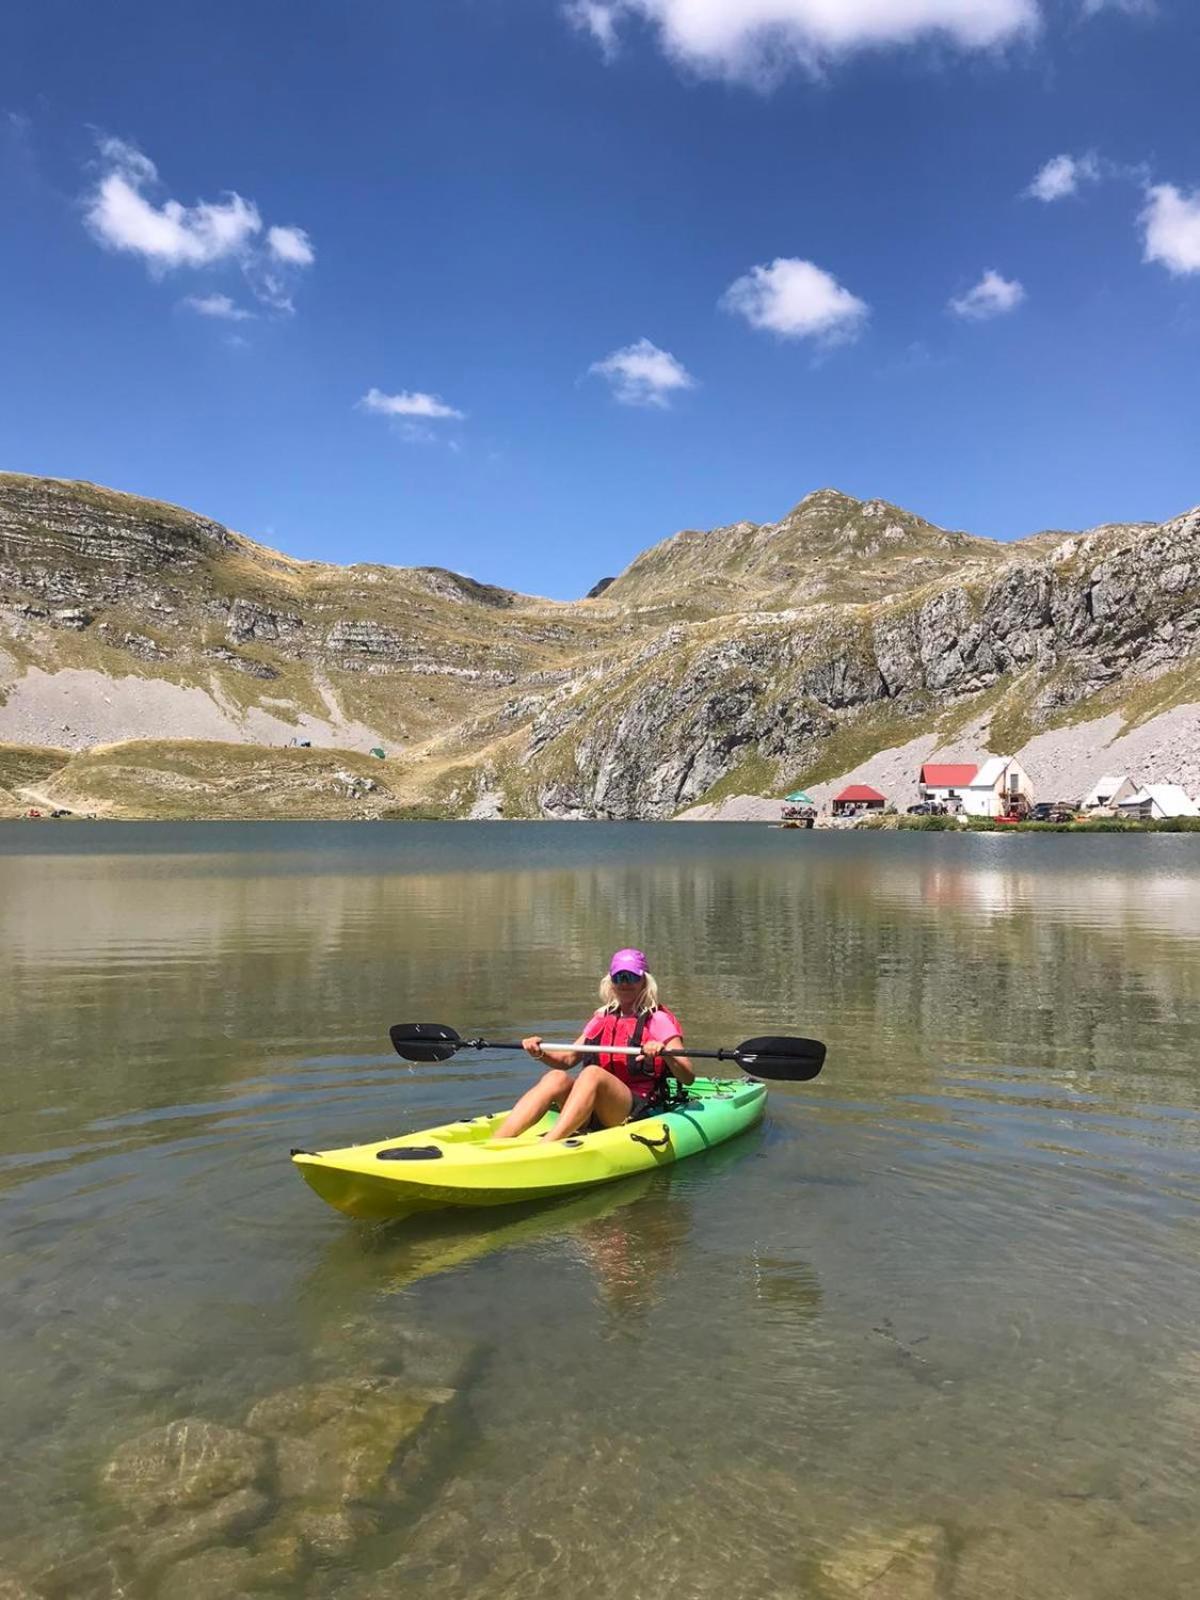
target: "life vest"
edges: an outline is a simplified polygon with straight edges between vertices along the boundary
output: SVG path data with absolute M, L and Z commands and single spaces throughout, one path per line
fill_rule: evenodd
M 640 1057 L 608 1054 L 602 1047 L 595 1060 L 628 1087 L 632 1093 L 653 1104 L 665 1099 L 667 1094 L 668 1063 L 660 1057 L 649 1059 Z M 609 1012 L 604 1015 L 598 1028 L 586 1038 L 586 1044 L 594 1046 L 641 1046 L 651 1013 L 644 1013 L 635 1017 Z

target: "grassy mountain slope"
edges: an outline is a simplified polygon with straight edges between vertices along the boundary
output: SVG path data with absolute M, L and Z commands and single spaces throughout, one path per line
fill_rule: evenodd
M 832 488 L 810 493 L 778 523 L 759 525 L 745 522 L 707 532 L 684 530 L 641 554 L 605 591 L 604 600 L 628 605 L 672 608 L 695 615 L 790 608 L 823 603 L 872 603 L 976 566 L 983 571 L 1013 556 L 1015 547 L 940 528 L 883 500 L 859 501 Z
M 521 595 L 434 569 L 296 561 L 190 512 L 97 487 L 0 474 L 0 738 L 83 750 L 53 779 L 62 804 L 123 814 L 455 814 L 661 816 L 734 788 L 769 791 L 851 767 L 865 754 L 988 708 L 994 742 L 1011 749 L 1032 731 L 1117 708 L 1134 718 L 1196 696 L 1200 516 L 1162 525 L 1112 525 L 1082 536 L 1050 532 L 1013 545 L 946 531 L 880 500 L 861 502 L 829 489 L 810 495 L 778 523 L 681 533 L 644 553 L 596 599 L 565 604 Z M 367 769 L 377 788 L 358 793 L 321 764 L 331 747 L 364 753 L 378 742 L 396 759 Z M 312 738 L 314 752 L 279 750 L 295 737 Z M 273 766 L 246 752 L 273 746 Z

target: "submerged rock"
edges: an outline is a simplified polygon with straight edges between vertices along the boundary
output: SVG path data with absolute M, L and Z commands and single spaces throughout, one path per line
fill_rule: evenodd
M 170 1570 L 156 1590 L 156 1600 L 236 1600 L 253 1592 L 256 1586 L 254 1556 L 247 1550 L 216 1546 L 182 1561 Z
M 267 1529 L 267 1536 L 261 1538 L 254 1544 L 255 1573 L 259 1584 L 270 1587 L 292 1585 L 306 1566 L 305 1544 L 298 1533 L 273 1533 Z
M 140 1533 L 130 1542 L 130 1550 L 137 1567 L 144 1572 L 153 1572 L 209 1546 L 220 1544 L 245 1533 L 263 1521 L 269 1513 L 272 1503 L 264 1493 L 252 1488 L 244 1488 L 226 1496 L 202 1510 L 185 1512 L 145 1533 Z
M 136 1583 L 129 1554 L 119 1549 L 97 1546 L 54 1559 L 33 1574 L 33 1588 L 27 1591 L 43 1600 L 125 1600 L 136 1593 Z M 14 1600 L 6 1591 L 0 1589 L 1 1600 Z
M 42 1600 L 41 1596 L 20 1579 L 10 1574 L 0 1572 L 0 1600 Z
M 454 1390 L 413 1389 L 395 1378 L 339 1379 L 325 1384 L 302 1385 L 266 1398 L 253 1408 L 248 1420 L 254 1428 L 277 1435 L 278 1480 L 282 1498 L 310 1501 L 334 1508 L 380 1495 L 393 1460 L 424 1426 L 434 1409 L 453 1398 Z
M 917 1526 L 894 1535 L 871 1534 L 858 1538 L 821 1565 L 831 1595 L 840 1600 L 860 1597 L 864 1600 L 938 1600 L 943 1563 L 947 1560 L 947 1539 L 944 1529 L 935 1524 Z
M 376 1519 L 368 1512 L 360 1508 L 327 1508 L 312 1506 L 300 1506 L 273 1525 L 280 1540 L 297 1539 L 306 1548 L 318 1556 L 328 1558 L 343 1554 L 361 1540 L 377 1531 Z
M 377 1529 L 371 1506 L 395 1499 L 392 1486 L 397 1460 L 416 1461 L 415 1475 L 422 1473 L 424 1458 L 417 1446 L 427 1435 L 431 1423 L 457 1392 L 451 1388 L 418 1388 L 392 1376 L 367 1376 L 298 1385 L 264 1397 L 249 1412 L 246 1425 L 274 1440 L 278 1488 L 285 1506 L 264 1533 L 264 1545 L 298 1546 L 320 1558 L 338 1557 Z
M 103 1481 L 114 1497 L 137 1521 L 150 1522 L 172 1509 L 203 1506 L 259 1481 L 269 1463 L 269 1448 L 263 1440 L 241 1430 L 197 1418 L 183 1418 L 131 1440 L 120 1446 L 104 1470 Z
M 156 1600 L 242 1600 L 243 1596 L 259 1595 L 267 1590 L 293 1586 L 302 1571 L 303 1559 L 299 1541 L 294 1540 L 286 1553 L 279 1548 L 255 1549 L 220 1546 L 203 1551 L 175 1565 L 160 1582 L 156 1592 Z
M 255 1404 L 247 1415 L 246 1429 L 270 1436 L 283 1434 L 304 1435 L 328 1421 L 352 1411 L 371 1410 L 379 1404 L 390 1404 L 406 1397 L 424 1404 L 442 1404 L 454 1396 L 456 1390 L 449 1386 L 417 1384 L 387 1374 L 369 1374 L 296 1385 L 266 1396 Z
M 393 1376 L 373 1375 L 335 1379 L 295 1385 L 265 1396 L 252 1406 L 245 1420 L 246 1429 L 269 1436 L 284 1435 L 306 1435 L 326 1422 L 350 1410 L 358 1409 L 377 1395 L 385 1396 L 402 1385 Z

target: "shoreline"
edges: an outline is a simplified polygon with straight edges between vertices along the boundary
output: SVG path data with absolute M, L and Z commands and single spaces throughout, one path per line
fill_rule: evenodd
M 471 825 L 525 827 L 672 827 L 680 818 L 499 817 L 382 815 L 243 813 L 235 815 L 205 815 L 200 813 L 112 814 L 65 812 L 57 816 L 44 812 L 35 817 L 24 814 L 0 815 L 0 830 L 31 823 L 184 826 L 302 825 L 307 826 L 381 824 L 397 826 L 426 825 Z M 923 833 L 956 836 L 1031 834 L 1117 835 L 1200 834 L 1200 817 L 1143 821 L 1098 820 L 1073 823 L 1025 822 L 1008 824 L 980 818 L 965 825 L 929 826 L 930 819 L 903 819 L 892 826 L 864 825 L 786 829 L 776 823 L 712 821 L 707 825 L 839 837 L 903 833 Z
M 756 793 L 685 807 L 672 816 L 590 817 L 578 809 L 539 813 L 528 808 L 543 797 L 532 793 L 503 796 L 497 788 L 484 788 L 490 776 L 451 766 L 430 793 L 420 766 L 398 756 L 306 747 L 273 747 L 188 740 L 164 741 L 142 740 L 72 752 L 56 747 L 0 744 L 0 820 L 223 821 L 514 821 L 578 822 L 593 821 L 715 822 L 779 828 L 784 799 Z M 1000 823 L 992 819 L 912 816 L 899 809 L 851 818 L 818 816 L 817 831 L 905 831 L 1200 832 L 1200 816 L 1151 821 L 1108 816 L 1061 822 Z

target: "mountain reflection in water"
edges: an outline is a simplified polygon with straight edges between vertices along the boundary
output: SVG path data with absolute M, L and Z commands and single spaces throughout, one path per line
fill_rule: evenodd
M 0 1575 L 53 1599 L 115 1573 L 134 1600 L 160 1600 L 161 1572 L 121 1568 L 122 1517 L 102 1470 L 130 1442 L 187 1416 L 243 1430 L 251 1418 L 352 1393 L 392 1416 L 399 1384 L 425 1396 L 429 1426 L 360 1504 L 316 1507 L 295 1498 L 296 1471 L 265 1479 L 246 1549 L 283 1548 L 270 1529 L 307 1527 L 273 1593 L 357 1600 L 427 1588 L 468 1600 L 516 1587 L 533 1598 L 679 1593 L 705 1600 L 895 1592 L 907 1599 L 1190 1600 L 1200 1553 L 1195 1525 L 1200 1321 L 1200 844 L 1194 836 L 853 836 L 726 826 L 83 826 L 0 828 L 0 1188 L 3 1198 L 0 1445 L 19 1469 L 0 1508 Z M 323 1207 L 290 1170 L 289 1146 L 331 1147 L 503 1107 L 537 1070 L 524 1056 L 483 1052 L 439 1066 L 406 1067 L 388 1050 L 387 1025 L 416 1018 L 500 1036 L 573 1029 L 589 1014 L 608 953 L 642 945 L 691 1042 L 715 1046 L 778 1030 L 826 1039 L 827 1068 L 812 1085 L 775 1085 L 761 1129 L 679 1167 L 551 1204 L 361 1228 Z M 229 1566 L 229 1539 L 216 1533 L 171 1580 L 201 1594 Z

